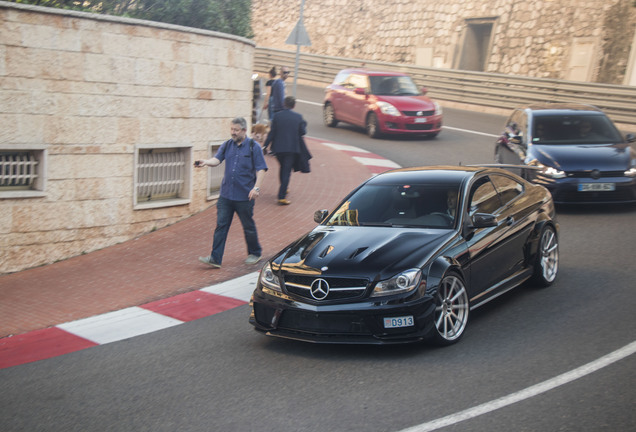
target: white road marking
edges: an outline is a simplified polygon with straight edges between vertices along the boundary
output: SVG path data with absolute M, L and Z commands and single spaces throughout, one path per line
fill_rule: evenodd
M 369 158 L 358 157 L 354 156 L 353 159 L 363 165 L 368 166 L 377 166 L 393 168 L 401 168 L 401 166 L 392 161 L 387 159 Z
M 70 333 L 99 344 L 104 344 L 129 338 L 149 333 L 177 325 L 182 324 L 182 321 L 138 307 L 131 307 L 120 310 L 62 324 L 56 326 Z
M 636 341 L 635 341 L 613 352 L 573 370 L 514 393 L 454 414 L 402 430 L 399 432 L 427 432 L 435 430 L 462 422 L 538 395 L 583 377 L 612 364 L 635 353 L 636 351 Z
M 201 289 L 201 291 L 233 298 L 247 302 L 249 302 L 252 294 L 255 289 L 259 272 L 255 272 L 221 283 L 217 284 Z

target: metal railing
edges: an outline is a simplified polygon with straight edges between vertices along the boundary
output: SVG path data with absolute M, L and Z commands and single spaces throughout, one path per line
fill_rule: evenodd
M 364 66 L 372 68 L 405 72 L 411 75 L 417 83 L 426 86 L 431 97 L 443 101 L 457 102 L 497 108 L 510 109 L 531 103 L 550 102 L 574 102 L 594 105 L 602 109 L 617 123 L 636 125 L 636 87 L 632 86 L 589 83 L 551 79 L 531 78 L 511 75 L 419 67 L 414 65 L 371 61 L 300 53 L 298 79 L 326 85 L 330 84 L 338 71 L 345 68 Z M 254 66 L 256 72 L 265 74 L 274 65 L 294 65 L 296 52 L 292 51 L 256 47 Z
M 32 152 L 2 152 L 0 155 L 0 188 L 5 189 L 28 189 L 32 188 L 38 176 L 37 169 L 38 161 Z
M 137 198 L 139 202 L 174 198 L 178 198 L 181 194 L 185 182 L 186 168 L 185 153 L 176 149 L 155 149 L 141 151 L 139 155 L 137 185 Z

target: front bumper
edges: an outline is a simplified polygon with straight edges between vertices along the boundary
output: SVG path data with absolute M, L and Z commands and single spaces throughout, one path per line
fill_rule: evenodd
M 252 311 L 249 322 L 259 331 L 271 336 L 317 343 L 350 344 L 394 344 L 422 341 L 432 328 L 435 307 L 432 296 L 425 296 L 413 301 L 403 303 L 385 304 L 380 300 L 341 304 L 315 305 L 299 302 L 284 294 L 278 293 L 266 293 L 258 287 L 253 294 L 251 303 Z M 413 316 L 415 325 L 409 327 L 391 328 L 384 328 L 384 318 L 398 317 Z
M 426 122 L 418 123 L 419 117 L 401 116 L 392 116 L 382 114 L 378 116 L 379 120 L 379 128 L 382 133 L 387 134 L 401 134 L 412 135 L 437 134 L 441 131 L 442 125 L 442 115 L 437 115 L 431 116 L 426 118 Z
M 549 179 L 538 176 L 534 182 L 544 186 L 552 193 L 553 201 L 557 204 L 591 204 L 636 203 L 636 178 L 624 177 L 603 177 L 597 180 L 589 178 L 577 177 L 568 177 L 561 179 Z M 614 190 L 606 191 L 579 191 L 579 183 L 604 184 L 614 184 Z

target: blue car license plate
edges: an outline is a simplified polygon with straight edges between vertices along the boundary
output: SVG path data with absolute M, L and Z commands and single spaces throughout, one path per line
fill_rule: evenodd
M 615 191 L 615 183 L 578 183 L 578 191 L 583 192 L 608 191 Z
M 384 318 L 384 328 L 392 328 L 409 327 L 414 325 L 414 321 L 413 316 L 401 316 L 403 317 L 398 317 Z

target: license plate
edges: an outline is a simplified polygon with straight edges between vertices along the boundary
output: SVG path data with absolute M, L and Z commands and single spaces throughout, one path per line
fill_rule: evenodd
M 392 328 L 409 327 L 414 325 L 414 321 L 413 316 L 404 316 L 402 317 L 398 317 L 384 318 L 384 328 Z
M 427 118 L 425 117 L 418 117 L 414 119 L 414 122 L 417 123 L 425 123 L 427 122 Z
M 578 191 L 582 192 L 595 191 L 615 191 L 615 183 L 579 183 L 578 186 Z

